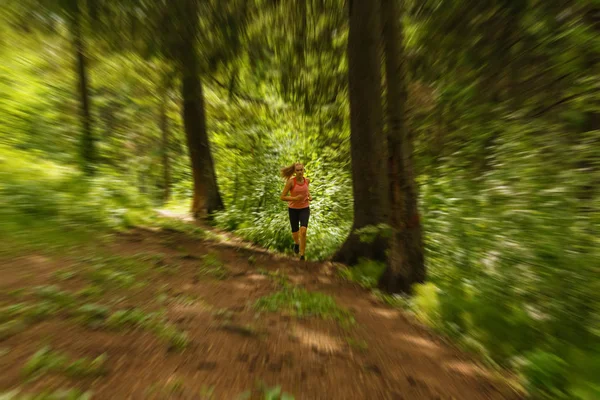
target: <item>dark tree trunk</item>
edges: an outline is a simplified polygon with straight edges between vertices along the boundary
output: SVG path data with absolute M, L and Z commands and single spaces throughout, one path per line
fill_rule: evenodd
M 187 45 L 189 50 L 182 56 L 182 80 L 183 118 L 191 164 L 194 186 L 191 212 L 195 218 L 207 218 L 216 211 L 223 209 L 223 203 L 218 189 L 214 167 L 206 126 L 205 111 L 202 84 L 198 74 L 197 63 L 193 41 Z
M 213 213 L 224 208 L 218 188 L 212 155 L 207 131 L 202 83 L 200 78 L 199 63 L 196 45 L 198 26 L 198 12 L 196 0 L 188 0 L 179 5 L 184 26 L 180 36 L 180 40 L 177 52 L 182 78 L 181 90 L 183 102 L 183 119 L 192 170 L 194 187 L 191 211 L 195 218 L 210 218 Z
M 362 243 L 355 232 L 356 229 L 388 222 L 389 207 L 386 142 L 382 132 L 381 80 L 380 63 L 381 59 L 380 46 L 380 30 L 378 1 L 370 0 L 351 0 L 349 4 L 350 24 L 348 46 L 350 115 L 351 127 L 351 147 L 354 205 L 354 221 L 351 233 L 339 251 L 334 255 L 333 259 L 350 265 L 355 264 L 361 256 L 382 261 L 386 259 L 387 240 L 381 234 L 372 243 Z
M 423 282 L 425 275 L 422 234 L 417 205 L 417 195 L 412 156 L 412 141 L 405 123 L 405 107 L 407 95 L 404 57 L 403 36 L 397 0 L 381 0 L 381 8 L 387 89 L 387 102 L 389 177 L 391 210 L 390 221 L 393 231 L 387 268 L 380 282 L 381 287 L 391 292 L 410 292 L 412 283 Z
M 72 16 L 71 14 L 72 37 L 74 49 L 76 53 L 76 65 L 78 81 L 78 90 L 80 101 L 80 109 L 81 121 L 83 130 L 80 145 L 80 152 L 83 171 L 89 175 L 93 174 L 95 170 L 96 155 L 95 142 L 92 129 L 92 119 L 90 111 L 90 102 L 89 85 L 87 73 L 87 64 L 85 44 L 83 39 L 82 28 L 82 13 L 78 0 L 73 2 Z
M 169 154 L 169 124 L 167 112 L 168 104 L 168 92 L 170 88 L 169 82 L 167 80 L 162 88 L 162 95 L 160 109 L 160 127 L 162 139 L 161 147 L 162 147 L 163 184 L 163 199 L 165 202 L 169 200 L 170 196 L 171 178 Z

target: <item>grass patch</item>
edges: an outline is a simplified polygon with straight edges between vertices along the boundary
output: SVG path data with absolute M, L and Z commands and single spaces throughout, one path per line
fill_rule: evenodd
M 110 309 L 104 305 L 92 303 L 89 303 L 82 305 L 75 310 L 74 311 L 74 315 L 77 321 L 84 325 L 88 327 L 95 328 L 101 327 L 110 313 Z
M 168 344 L 170 350 L 174 350 L 181 351 L 187 347 L 189 343 L 189 338 L 185 332 L 179 330 L 175 325 L 162 321 L 152 325 L 152 331 L 162 340 Z
M 248 400 L 254 397 L 252 396 L 254 395 L 258 396 L 262 399 L 267 400 L 294 400 L 295 398 L 290 394 L 282 391 L 282 387 L 278 385 L 270 387 L 263 382 L 258 382 L 257 385 L 256 390 L 248 390 L 238 396 L 235 400 Z
M 184 383 L 183 379 L 179 378 L 176 378 L 167 383 L 165 387 L 165 391 L 170 395 L 179 395 L 183 394 L 184 390 Z
M 155 226 L 160 228 L 162 231 L 166 232 L 183 233 L 192 238 L 201 240 L 206 238 L 206 231 L 201 228 L 189 223 L 173 218 L 158 217 L 154 223 Z
M 0 340 L 3 340 L 15 335 L 23 331 L 27 328 L 27 323 L 19 318 L 14 320 L 10 320 L 2 323 L 0 323 Z
M 206 276 L 209 276 L 215 279 L 222 280 L 226 279 L 229 275 L 229 271 L 225 267 L 223 262 L 219 259 L 217 255 L 213 253 L 206 254 L 202 258 L 202 264 L 198 271 L 198 278 Z
M 49 346 L 45 346 L 34 354 L 25 364 L 21 371 L 24 377 L 28 379 L 35 379 L 46 373 L 63 373 L 71 377 L 76 378 L 94 377 L 106 374 L 105 364 L 107 357 L 105 353 L 93 359 L 83 357 L 71 362 L 66 354 L 52 350 Z
M 72 377 L 77 378 L 101 376 L 106 373 L 105 364 L 107 358 L 106 354 L 103 354 L 93 359 L 86 358 L 86 357 L 75 360 L 66 367 L 65 372 L 68 375 Z
M 111 314 L 107 319 L 104 325 L 109 328 L 119 330 L 123 330 L 135 328 L 141 328 L 152 332 L 169 345 L 169 349 L 178 350 L 182 350 L 190 343 L 186 333 L 180 330 L 174 325 L 165 320 L 163 316 L 159 313 L 146 313 L 138 309 L 130 309 L 128 310 L 118 310 Z
M 142 328 L 153 333 L 168 344 L 170 349 L 180 350 L 186 347 L 188 343 L 187 335 L 165 319 L 163 315 L 155 312 L 147 313 L 139 309 L 119 310 L 112 312 L 109 307 L 101 304 L 93 303 L 77 304 L 77 298 L 69 292 L 63 291 L 55 285 L 35 287 L 32 293 L 43 300 L 36 303 L 18 303 L 0 308 L 0 339 L 4 339 L 19 333 L 26 329 L 29 323 L 39 321 L 62 312 L 84 326 L 95 329 L 104 328 L 123 330 L 125 329 Z
M 408 311 L 411 311 L 411 301 L 408 297 L 398 294 L 391 294 L 385 293 L 377 289 L 373 289 L 371 293 L 381 302 L 390 306 L 394 308 L 401 309 Z
M 72 279 L 76 277 L 77 273 L 75 271 L 65 270 L 61 270 L 56 272 L 55 271 L 54 275 L 58 280 L 63 281 L 67 281 Z
M 59 286 L 53 285 L 37 286 L 33 290 L 34 295 L 39 298 L 50 302 L 61 308 L 68 309 L 72 308 L 76 303 L 76 299 L 74 295 L 66 291 L 61 290 Z
M 387 266 L 383 263 L 367 259 L 361 258 L 356 266 L 348 267 L 344 267 L 338 271 L 339 275 L 344 279 L 354 282 L 367 289 L 375 288 L 386 267 Z
M 166 255 L 161 253 L 141 253 L 133 257 L 138 260 L 144 263 L 151 264 L 153 268 L 154 268 L 161 273 L 167 275 L 172 275 L 176 274 L 179 270 L 179 265 L 169 264 L 166 261 Z
M 26 289 L 24 288 L 18 288 L 20 289 L 9 290 L 6 294 L 11 297 L 17 298 L 22 297 L 25 293 L 26 295 Z
M 59 372 L 64 369 L 65 364 L 67 363 L 68 359 L 64 354 L 58 352 L 52 351 L 49 346 L 45 346 L 32 355 L 21 370 L 22 375 L 26 378 L 30 379 L 34 379 L 46 373 L 53 372 Z
M 260 267 L 257 271 L 258 274 L 268 277 L 270 279 L 280 286 L 283 287 L 287 287 L 289 284 L 289 279 L 286 273 L 278 270 L 274 272 L 261 268 Z
M 0 308 L 0 340 L 8 338 L 25 330 L 30 323 L 34 323 L 48 318 L 55 315 L 60 311 L 61 307 L 50 301 L 44 300 L 37 303 L 16 303 Z
M 287 287 L 278 292 L 258 299 L 255 304 L 255 308 L 260 311 L 274 312 L 279 311 L 286 311 L 297 317 L 316 317 L 324 319 L 334 320 L 344 326 L 349 326 L 355 324 L 354 316 L 347 310 L 337 305 L 334 299 L 330 296 L 317 292 L 310 292 L 304 289 L 295 287 L 291 288 Z
M 209 400 L 213 399 L 214 391 L 215 390 L 214 386 L 207 386 L 203 385 L 200 390 L 199 393 L 200 400 Z
M 87 286 L 83 288 L 77 292 L 76 293 L 77 296 L 83 298 L 98 298 L 102 296 L 105 292 L 105 290 L 101 287 L 92 284 Z
M 357 350 L 362 352 L 366 352 L 368 349 L 368 345 L 366 341 L 361 339 L 355 339 L 347 336 L 346 341 L 350 347 Z
M 115 288 L 132 288 L 136 282 L 136 278 L 134 274 L 118 270 L 103 265 L 91 267 L 91 268 L 86 277 L 94 284 L 100 286 L 109 286 Z
M 9 392 L 0 393 L 0 399 L 3 400 L 92 400 L 92 392 L 82 392 L 77 389 L 69 389 L 47 390 L 35 394 L 25 393 L 21 394 L 21 389 L 16 389 Z

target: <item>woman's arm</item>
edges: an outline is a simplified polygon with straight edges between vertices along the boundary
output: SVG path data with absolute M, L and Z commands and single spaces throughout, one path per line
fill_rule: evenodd
M 286 184 L 279 198 L 283 201 L 295 201 L 299 200 L 301 196 L 291 197 L 293 196 L 287 196 L 291 188 L 293 182 L 291 178 Z

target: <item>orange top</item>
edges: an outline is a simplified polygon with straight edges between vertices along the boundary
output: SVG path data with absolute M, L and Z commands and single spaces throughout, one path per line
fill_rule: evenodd
M 296 177 L 294 177 L 292 186 L 290 190 L 291 197 L 294 197 L 300 195 L 304 196 L 303 200 L 297 201 L 288 201 L 289 208 L 296 209 L 301 209 L 309 207 L 308 194 L 309 196 L 309 187 L 308 189 L 309 184 L 307 179 L 305 177 L 301 184 L 297 182 Z

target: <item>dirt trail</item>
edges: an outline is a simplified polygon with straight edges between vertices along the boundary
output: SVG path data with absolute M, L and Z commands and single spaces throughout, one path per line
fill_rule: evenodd
M 109 283 L 94 303 L 106 304 L 113 309 L 141 308 L 147 310 L 166 309 L 169 322 L 188 334 L 189 344 L 183 351 L 172 351 L 157 335 L 143 329 L 117 331 L 83 325 L 75 319 L 60 314 L 31 324 L 19 333 L 0 338 L 0 392 L 19 387 L 26 391 L 38 391 L 44 388 L 76 388 L 93 391 L 93 399 L 134 399 L 167 398 L 194 399 L 235 399 L 260 381 L 271 387 L 278 385 L 297 399 L 519 399 L 512 390 L 464 354 L 449 346 L 396 310 L 377 303 L 366 291 L 338 279 L 328 263 L 303 263 L 252 248 L 238 240 L 222 242 L 197 240 L 183 233 L 136 229 L 100 247 L 104 253 L 126 258 L 144 256 L 151 267 L 147 272 L 142 262 L 136 277 L 141 286 L 123 290 Z M 14 289 L 53 284 L 73 293 L 89 287 L 90 274 L 81 273 L 81 262 L 69 257 L 51 257 L 37 254 L 1 262 L 0 271 L 0 306 L 14 303 Z M 257 314 L 252 304 L 261 297 L 278 291 L 281 278 L 309 290 L 331 295 L 340 306 L 350 309 L 357 323 L 347 328 L 335 321 L 313 318 L 299 319 L 283 312 Z M 106 374 L 96 377 L 76 377 L 50 370 L 31 382 L 24 382 L 22 366 L 44 344 L 73 358 L 107 355 Z M 227 276 L 198 275 L 207 254 L 219 259 Z M 74 271 L 69 279 L 57 279 L 56 271 Z M 207 389 L 214 390 L 212 397 L 206 396 Z

